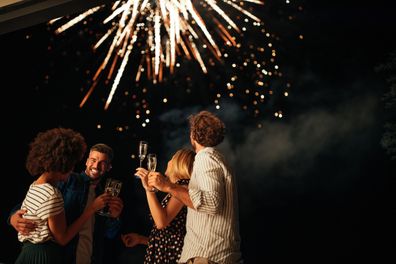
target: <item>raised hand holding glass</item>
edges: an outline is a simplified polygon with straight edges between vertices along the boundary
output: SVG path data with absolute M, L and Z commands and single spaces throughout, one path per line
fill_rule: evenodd
M 154 172 L 156 170 L 157 162 L 157 158 L 156 154 L 150 153 L 149 155 L 148 153 L 147 160 L 147 167 L 149 172 Z M 154 192 L 158 191 L 157 190 L 154 186 L 151 191 Z

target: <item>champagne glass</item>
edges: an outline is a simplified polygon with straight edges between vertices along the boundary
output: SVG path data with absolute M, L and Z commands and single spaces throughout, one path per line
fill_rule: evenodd
M 156 170 L 157 162 L 157 158 L 156 154 L 152 153 L 150 153 L 149 155 L 148 153 L 147 160 L 147 167 L 149 172 L 154 172 Z M 154 186 L 151 191 L 154 192 L 158 191 L 157 190 Z
M 147 154 L 148 144 L 146 141 L 140 141 L 139 144 L 139 155 L 140 163 L 139 167 L 142 167 L 142 163 L 145 158 Z
M 114 197 L 118 197 L 119 194 L 121 190 L 122 184 L 122 182 L 118 180 L 112 178 L 108 178 L 105 186 L 104 192 L 109 194 Z M 97 212 L 100 215 L 109 217 L 110 216 L 109 207 L 107 204 L 106 206 Z

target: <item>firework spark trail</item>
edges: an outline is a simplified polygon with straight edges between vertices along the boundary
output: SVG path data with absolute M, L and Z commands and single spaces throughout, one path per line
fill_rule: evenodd
M 120 64 L 104 109 L 108 108 L 122 76 L 128 61 L 127 57 L 131 56 L 133 47 L 137 42 L 137 33 L 143 28 L 146 33 L 145 56 L 149 56 L 147 63 L 148 78 L 154 82 L 161 81 L 164 64 L 173 74 L 177 55 L 184 56 L 189 60 L 191 53 L 201 68 L 202 72 L 207 73 L 208 71 L 199 48 L 198 42 L 209 43 L 208 48 L 219 61 L 222 56 L 220 49 L 195 5 L 191 0 L 130 0 L 126 1 L 116 1 L 111 8 L 111 14 L 103 20 L 103 24 L 110 24 L 110 27 L 92 48 L 97 49 L 107 40 L 112 37 L 107 54 L 98 68 L 93 78 L 93 83 L 80 105 L 81 108 L 92 93 L 102 72 L 108 67 L 109 61 L 113 58 L 107 78 L 111 79 L 118 60 L 122 59 Z M 229 27 L 240 33 L 239 27 L 227 14 L 225 9 L 220 7 L 218 2 L 214 0 L 205 0 L 211 11 L 221 17 Z M 55 33 L 59 34 L 101 10 L 106 6 L 100 6 L 88 10 L 56 29 Z M 253 0 L 238 1 L 239 5 L 232 1 L 224 0 L 220 2 L 233 8 L 260 23 L 260 19 L 242 7 L 244 2 L 248 2 L 261 5 L 265 3 L 261 1 Z M 226 26 L 217 21 L 223 39 L 227 37 L 229 45 L 236 45 Z M 145 69 L 142 63 L 138 67 L 138 71 Z M 136 72 L 136 80 L 140 80 L 140 73 Z
M 83 13 L 66 23 L 62 26 L 58 28 L 55 32 L 57 34 L 59 34 L 63 32 L 73 26 L 80 22 L 89 16 L 98 11 L 102 7 L 94 7 L 96 8 L 92 8 Z M 51 24 L 57 21 L 59 18 L 55 19 L 54 19 L 49 22 Z

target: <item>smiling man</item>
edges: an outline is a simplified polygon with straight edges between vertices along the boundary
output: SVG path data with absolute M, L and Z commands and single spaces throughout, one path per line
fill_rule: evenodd
M 87 205 L 97 196 L 103 193 L 104 187 L 104 176 L 112 167 L 111 163 L 114 155 L 112 148 L 105 144 L 100 143 L 91 147 L 86 163 L 86 167 L 84 171 L 80 173 L 74 173 L 73 177 L 69 177 L 67 182 L 62 182 L 57 186 L 61 192 L 63 197 L 66 216 L 68 224 L 73 223 L 81 214 Z M 77 236 L 68 243 L 66 247 L 66 263 L 80 263 L 78 264 L 90 263 L 94 264 L 103 263 L 104 255 L 104 247 L 105 239 L 112 239 L 118 237 L 120 229 L 120 222 L 118 218 L 122 211 L 123 207 L 123 203 L 121 199 L 117 197 L 113 197 L 109 203 L 110 217 L 101 216 L 96 214 L 86 223 Z M 34 223 L 21 217 L 25 212 L 22 210 L 18 210 L 10 217 L 10 224 L 18 231 L 24 233 L 28 233 L 34 229 Z

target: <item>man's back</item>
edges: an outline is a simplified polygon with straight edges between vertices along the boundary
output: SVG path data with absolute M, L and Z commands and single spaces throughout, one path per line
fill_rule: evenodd
M 184 242 L 183 252 L 180 261 L 185 263 L 188 259 L 199 256 L 207 258 L 214 262 L 225 263 L 237 263 L 241 261 L 239 228 L 238 225 L 238 207 L 237 192 L 234 178 L 227 165 L 223 157 L 215 148 L 207 147 L 198 152 L 195 159 L 193 171 L 189 187 L 189 194 L 195 209 L 188 208 L 187 221 L 187 233 Z

